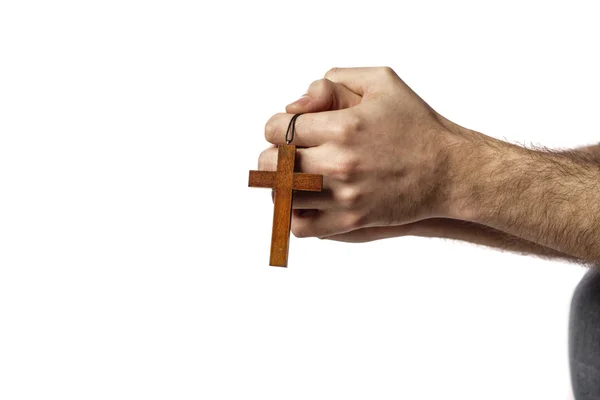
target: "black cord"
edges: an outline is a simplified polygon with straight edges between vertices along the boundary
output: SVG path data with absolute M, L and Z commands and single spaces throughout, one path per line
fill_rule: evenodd
M 286 134 L 286 144 L 290 145 L 294 138 L 295 134 L 295 123 L 297 118 L 303 114 L 299 113 L 301 114 L 296 114 L 291 118 Z

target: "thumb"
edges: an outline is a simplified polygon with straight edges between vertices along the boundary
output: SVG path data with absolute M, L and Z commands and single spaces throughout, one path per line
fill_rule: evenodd
M 362 98 L 361 96 L 353 92 L 341 84 L 337 84 L 327 79 L 322 79 L 314 82 L 310 85 L 306 94 L 286 107 L 286 112 L 292 114 L 318 112 L 344 109 L 355 106 L 361 102 Z
M 389 67 L 361 67 L 359 68 L 332 68 L 325 74 L 325 78 L 342 85 L 346 87 L 355 93 L 364 96 L 377 87 L 385 86 L 391 78 L 399 79 L 396 73 Z

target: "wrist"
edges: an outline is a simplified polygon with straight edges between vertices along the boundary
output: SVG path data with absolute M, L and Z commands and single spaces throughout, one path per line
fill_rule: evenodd
M 453 133 L 448 149 L 448 169 L 446 177 L 446 185 L 447 201 L 445 217 L 463 221 L 482 223 L 484 219 L 483 211 L 488 213 L 494 210 L 483 210 L 481 205 L 487 201 L 484 197 L 497 192 L 502 187 L 509 188 L 504 184 L 514 178 L 504 173 L 506 164 L 517 165 L 524 149 L 479 133 L 461 128 L 461 132 Z

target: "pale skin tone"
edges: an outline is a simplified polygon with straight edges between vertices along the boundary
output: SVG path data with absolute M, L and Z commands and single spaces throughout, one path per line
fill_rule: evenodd
M 600 146 L 590 146 L 568 151 L 526 148 L 505 142 L 462 127 L 439 115 L 415 93 L 388 67 L 378 68 L 333 68 L 321 79 L 310 85 L 306 95 L 286 107 L 286 113 L 275 114 L 265 125 L 265 138 L 274 145 L 284 144 L 287 126 L 293 114 L 304 113 L 296 121 L 297 171 L 324 175 L 324 191 L 320 193 L 295 193 L 291 232 L 297 237 L 312 237 L 349 242 L 363 242 L 408 235 L 455 239 L 517 252 L 564 259 L 584 264 L 600 264 Z M 259 170 L 276 170 L 277 148 L 270 147 L 259 156 Z

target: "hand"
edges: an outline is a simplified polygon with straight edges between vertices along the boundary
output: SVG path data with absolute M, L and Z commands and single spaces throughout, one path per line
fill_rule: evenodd
M 322 79 L 314 82 L 310 85 L 307 93 L 298 100 L 290 104 L 286 108 L 286 112 L 292 114 L 318 112 L 337 110 L 348 108 L 356 105 L 360 103 L 362 97 L 358 95 L 339 83 L 335 83 L 327 79 Z M 395 237 L 411 235 L 419 236 L 424 234 L 432 228 L 432 220 L 423 220 L 403 225 L 361 228 L 355 230 L 340 234 L 323 237 L 320 238 L 331 240 L 353 243 L 359 243 Z M 307 210 L 297 209 L 294 212 L 298 218 L 307 213 Z M 308 212 L 317 212 L 317 210 L 308 210 Z M 301 195 L 301 193 L 296 193 L 295 196 Z M 297 208 L 298 200 L 295 200 Z
M 458 225 L 456 221 L 433 218 L 402 225 L 360 228 L 355 230 L 340 234 L 323 237 L 325 239 L 353 243 L 360 243 L 395 237 L 406 236 L 443 237 L 448 224 Z M 295 102 L 286 107 L 286 112 L 291 114 L 317 112 L 337 110 L 351 107 L 360 103 L 361 97 L 340 84 L 326 79 L 322 79 L 312 83 L 305 95 Z M 306 210 L 295 210 L 302 215 Z
M 304 148 L 298 149 L 298 169 L 303 172 L 324 174 L 324 193 L 296 193 L 294 201 L 295 210 L 292 220 L 292 232 L 299 237 L 311 236 L 326 237 L 365 228 L 402 225 L 422 219 L 443 216 L 447 206 L 445 177 L 448 158 L 447 147 L 455 140 L 447 127 L 447 122 L 425 103 L 388 68 L 360 68 L 355 69 L 335 69 L 328 72 L 325 80 L 311 85 L 313 94 L 318 86 L 339 84 L 331 87 L 332 98 L 312 97 L 310 88 L 308 96 L 287 107 L 288 113 L 311 112 L 325 109 L 326 102 L 334 110 L 303 115 L 297 119 L 295 144 Z M 290 114 L 277 114 L 270 119 L 265 128 L 266 139 L 274 144 L 283 144 Z M 259 169 L 275 169 L 277 154 L 273 147 L 262 153 L 259 162 Z M 297 210 L 313 209 L 303 214 Z

